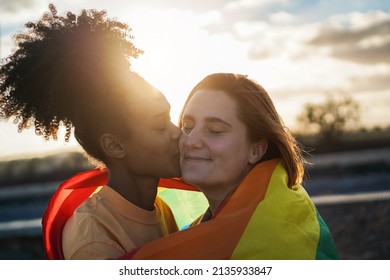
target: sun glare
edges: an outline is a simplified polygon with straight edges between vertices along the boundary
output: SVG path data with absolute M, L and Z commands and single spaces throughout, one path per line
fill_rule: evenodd
M 196 27 L 193 16 L 189 11 L 186 16 L 174 10 L 164 12 L 158 11 L 145 13 L 138 25 L 136 20 L 132 25 L 135 37 L 134 41 L 137 46 L 144 51 L 143 55 L 133 62 L 133 69 L 164 94 L 171 105 L 171 117 L 173 122 L 177 123 L 180 111 L 190 90 L 199 78 L 201 74 L 197 73 L 196 64 L 196 59 L 197 47 L 190 44 L 186 36 L 200 36 L 201 31 Z M 149 21 L 157 22 L 162 24 L 154 25 L 149 25 L 141 24 Z M 188 56 L 192 53 L 195 56 Z
M 185 12 L 172 9 L 167 11 L 146 12 L 139 20 L 133 17 L 131 25 L 134 32 L 134 44 L 145 52 L 133 64 L 133 69 L 141 75 L 164 94 L 171 105 L 171 114 L 172 122 L 177 123 L 181 109 L 189 93 L 196 83 L 209 74 L 217 72 L 232 72 L 248 74 L 247 63 L 245 44 L 235 41 L 232 35 L 227 34 L 211 35 L 204 29 L 198 16 L 189 11 Z M 150 21 L 160 23 L 152 25 L 143 23 Z

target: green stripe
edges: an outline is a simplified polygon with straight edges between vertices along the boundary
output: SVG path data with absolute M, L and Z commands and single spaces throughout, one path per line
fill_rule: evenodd
M 336 259 L 340 259 L 339 255 L 329 230 L 326 224 L 320 215 L 320 214 L 317 209 L 317 217 L 320 227 L 320 237 L 317 250 L 316 257 L 317 260 Z
M 166 202 L 170 207 L 173 213 L 179 228 L 182 228 L 189 225 L 191 223 L 202 214 L 207 210 L 208 204 L 207 200 L 202 192 L 188 191 L 172 189 L 164 189 L 158 193 L 158 196 Z

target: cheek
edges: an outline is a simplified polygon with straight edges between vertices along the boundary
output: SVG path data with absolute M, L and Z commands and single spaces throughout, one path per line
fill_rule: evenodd
M 170 147 L 170 145 L 165 142 L 161 141 L 159 143 L 155 143 L 155 145 L 150 150 L 150 155 L 155 158 L 160 160 L 161 161 L 169 161 L 172 156 L 172 150 Z
M 215 156 L 219 156 L 224 158 L 227 157 L 233 157 L 233 154 L 235 154 L 237 149 L 237 143 L 236 139 L 232 138 L 221 138 L 219 139 L 214 139 L 214 141 L 209 141 L 208 146 L 210 150 Z
M 186 139 L 187 136 L 183 134 L 182 134 L 179 139 L 179 147 L 181 151 L 183 148 L 184 148 Z
M 168 157 L 166 144 L 158 138 L 154 137 L 145 137 L 141 139 L 140 138 L 137 146 L 133 147 L 133 150 L 137 151 L 139 158 L 143 160 L 145 159 L 149 160 L 153 159 L 155 161 L 160 161 Z
M 250 150 L 249 146 L 243 139 L 237 138 L 233 138 L 228 141 L 214 143 L 212 150 L 213 150 L 213 153 L 218 159 L 226 164 L 226 166 L 233 167 L 233 169 L 238 168 L 245 167 L 248 162 L 249 158 Z

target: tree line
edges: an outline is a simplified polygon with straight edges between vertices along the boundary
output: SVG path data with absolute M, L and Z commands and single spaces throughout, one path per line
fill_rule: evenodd
M 297 120 L 299 129 L 293 133 L 300 143 L 309 148 L 309 152 L 316 153 L 349 150 L 367 149 L 385 147 L 390 147 L 390 125 L 386 128 L 376 127 L 372 128 L 368 128 L 361 126 L 361 105 L 348 94 L 344 92 L 337 93 L 329 93 L 323 102 L 305 104 L 301 113 L 297 116 Z

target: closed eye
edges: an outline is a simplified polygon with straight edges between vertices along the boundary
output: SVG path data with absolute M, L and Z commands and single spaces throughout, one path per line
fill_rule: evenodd
M 213 134 L 221 134 L 225 132 L 227 132 L 227 127 L 224 123 L 214 122 L 207 126 L 207 131 Z
M 221 134 L 225 132 L 226 131 L 218 130 L 209 129 L 208 131 L 213 134 Z
M 183 125 L 182 130 L 183 133 L 187 134 L 191 133 L 191 132 L 193 128 L 194 127 L 190 126 Z

